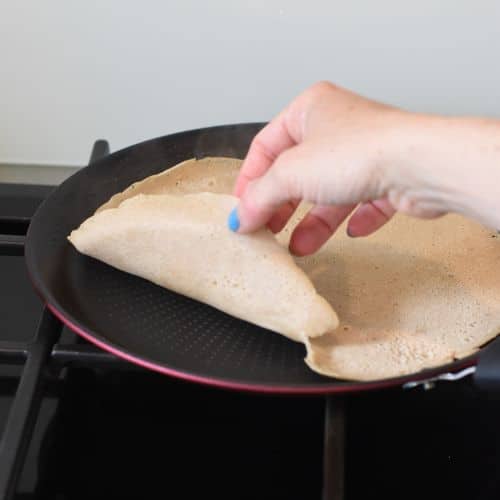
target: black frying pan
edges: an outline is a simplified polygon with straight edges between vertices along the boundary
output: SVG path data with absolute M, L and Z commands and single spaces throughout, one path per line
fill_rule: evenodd
M 193 156 L 229 156 L 243 158 L 253 137 L 264 124 L 240 124 L 187 131 L 147 141 L 109 155 L 82 169 L 68 179 L 49 196 L 33 217 L 27 236 L 25 253 L 28 270 L 34 285 L 53 313 L 75 332 L 106 350 L 135 363 L 160 372 L 185 379 L 223 387 L 264 392 L 299 393 L 332 393 L 400 385 L 459 370 L 477 363 L 479 356 L 473 356 L 410 376 L 366 383 L 345 381 L 324 377 L 313 372 L 304 364 L 305 349 L 302 345 L 225 314 L 211 307 L 169 291 L 80 254 L 67 242 L 66 236 L 110 197 L 136 181 L 161 171 Z M 486 371 L 491 375 L 491 362 Z

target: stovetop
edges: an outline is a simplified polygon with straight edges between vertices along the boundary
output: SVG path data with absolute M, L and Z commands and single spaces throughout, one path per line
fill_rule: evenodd
M 232 392 L 180 381 L 132 366 L 98 351 L 64 328 L 60 339 L 52 350 L 51 363 L 43 367 L 44 384 L 40 389 L 41 410 L 28 414 L 27 428 L 34 422 L 33 434 L 26 441 L 26 454 L 20 449 L 19 471 L 12 470 L 5 498 L 28 499 L 150 498 L 285 499 L 326 499 L 322 485 L 328 481 L 323 472 L 325 409 L 331 406 L 343 409 L 341 415 L 345 422 L 345 497 L 349 500 L 370 498 L 399 499 L 443 498 L 497 500 L 500 496 L 500 399 L 481 393 L 467 380 L 439 383 L 431 390 L 415 389 L 409 390 L 395 389 L 331 398 L 328 404 L 323 397 L 269 396 Z M 21 372 L 26 365 L 20 351 L 1 349 L 14 342 L 20 347 L 33 340 L 44 308 L 27 279 L 22 255 L 0 257 L 0 457 L 9 455 L 5 447 L 15 441 L 7 434 L 16 428 L 12 411 Z M 0 225 L 5 217 L 29 218 L 52 187 L 0 184 Z M 0 484 L 5 478 L 6 463 L 0 461 Z M 325 461 L 331 469 L 337 469 L 338 463 Z

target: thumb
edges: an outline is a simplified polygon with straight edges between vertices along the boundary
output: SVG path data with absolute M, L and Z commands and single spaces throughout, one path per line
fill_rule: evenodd
M 301 199 L 302 183 L 306 181 L 305 175 L 307 171 L 300 160 L 300 146 L 296 146 L 281 154 L 264 175 L 248 183 L 240 198 L 238 206 L 233 209 L 228 220 L 228 225 L 231 230 L 243 233 L 252 232 L 266 225 L 279 208 L 285 203 L 297 199 Z

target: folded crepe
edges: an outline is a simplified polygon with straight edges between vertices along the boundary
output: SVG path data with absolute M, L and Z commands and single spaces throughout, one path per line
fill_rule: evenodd
M 226 228 L 226 217 L 236 202 L 230 195 L 242 161 L 228 158 L 206 158 L 202 160 L 190 160 L 135 184 L 115 195 L 68 237 L 79 251 L 178 292 L 207 303 L 238 317 L 285 335 L 307 345 L 306 363 L 315 371 L 324 375 L 357 380 L 372 380 L 408 374 L 468 355 L 500 333 L 500 237 L 494 232 L 458 215 L 450 215 L 429 222 L 399 215 L 371 237 L 355 239 L 346 237 L 344 226 L 316 255 L 294 259 L 285 250 L 292 230 L 309 207 L 302 204 L 290 222 L 276 238 L 265 230 L 246 236 L 233 234 Z
M 69 240 L 81 252 L 122 270 L 139 276 L 159 285 L 208 304 L 237 317 L 282 334 L 294 340 L 305 342 L 306 338 L 319 336 L 336 328 L 338 324 L 337 316 L 326 300 L 317 294 L 306 274 L 296 265 L 287 250 L 279 244 L 273 234 L 265 228 L 249 236 L 237 235 L 229 230 L 226 223 L 229 212 L 237 203 L 237 197 L 207 192 L 180 196 L 166 194 L 160 195 L 140 194 L 123 201 L 116 207 L 99 211 L 71 233 Z

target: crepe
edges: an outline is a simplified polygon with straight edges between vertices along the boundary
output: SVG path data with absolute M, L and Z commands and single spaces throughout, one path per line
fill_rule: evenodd
M 121 202 L 138 194 L 164 194 L 181 195 L 191 193 L 205 192 L 231 194 L 234 183 L 241 165 L 241 160 L 221 157 L 208 157 L 199 160 L 191 159 L 180 163 L 158 174 L 150 176 L 133 184 L 123 191 L 112 196 L 109 201 L 105 203 L 97 209 L 95 213 L 111 208 L 117 208 Z
M 140 194 L 120 202 L 117 207 L 101 210 L 70 234 L 69 240 L 79 251 L 124 271 L 137 275 L 157 284 L 210 305 L 237 317 L 282 334 L 293 340 L 305 342 L 306 338 L 319 336 L 337 327 L 338 319 L 330 305 L 316 293 L 314 287 L 303 271 L 296 266 L 291 256 L 270 231 L 263 229 L 251 235 L 242 236 L 229 231 L 226 222 L 228 214 L 237 203 L 237 198 L 229 195 L 204 192 L 179 196 L 166 194 L 160 195 Z
M 338 328 L 329 328 L 324 335 L 299 339 L 300 335 L 287 335 L 306 344 L 307 350 L 306 363 L 314 370 L 325 375 L 354 380 L 373 380 L 414 373 L 471 354 L 500 332 L 500 235 L 458 215 L 450 215 L 431 221 L 424 221 L 397 214 L 391 222 L 369 237 L 352 239 L 346 236 L 344 225 L 316 255 L 295 259 L 295 263 L 307 274 L 317 291 L 337 311 L 340 321 Z M 231 193 L 241 162 L 233 159 L 208 158 L 201 160 L 190 160 L 160 174 L 149 178 L 115 196 L 97 211 L 103 213 L 138 194 L 165 194 L 182 195 L 201 192 Z M 293 227 L 309 207 L 302 204 L 291 221 L 277 238 L 285 249 Z M 273 281 L 269 275 L 256 284 L 255 294 L 263 294 Z M 252 323 L 261 324 L 259 315 L 248 318 Z M 300 301 L 293 300 L 294 308 L 302 308 Z M 262 263 L 254 253 L 256 267 Z M 233 235 L 242 241 L 247 237 Z M 225 218 L 219 225 L 225 227 Z
M 300 260 L 299 264 L 310 276 L 318 291 L 334 305 L 340 319 L 339 328 L 321 338 L 308 340 L 308 355 L 306 361 L 311 368 L 326 375 L 359 380 L 373 380 L 413 373 L 425 368 L 441 365 L 472 353 L 500 332 L 500 240 L 496 233 L 458 215 L 450 215 L 434 220 L 423 220 L 397 215 L 394 219 L 370 237 L 352 239 L 346 236 L 343 227 L 318 254 Z

